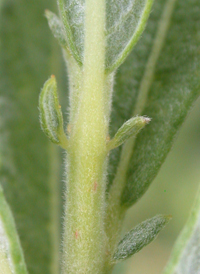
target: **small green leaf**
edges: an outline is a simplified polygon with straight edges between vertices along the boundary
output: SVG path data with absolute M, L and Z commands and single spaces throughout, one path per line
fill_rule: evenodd
M 67 149 L 67 147 L 68 141 L 63 129 L 63 118 L 62 114 L 61 107 L 59 104 L 57 92 L 57 87 L 56 80 L 54 75 L 52 75 L 51 78 L 46 81 L 42 90 L 40 94 L 39 101 L 40 121 L 42 129 L 48 138 L 54 143 L 59 145 L 65 149 Z
M 61 46 L 65 49 L 69 48 L 68 47 L 67 43 L 63 30 L 62 22 L 60 20 L 54 13 L 48 10 L 45 10 L 45 15 L 48 21 L 49 26 L 54 36 L 59 42 Z
M 10 209 L 4 197 L 3 191 L 0 185 L 0 269 L 2 274 L 27 274 L 27 269 L 25 263 L 23 254 L 18 235 L 16 229 L 13 217 Z
M 163 273 L 164 274 L 195 274 L 200 273 L 200 188 L 198 194 L 198 195 L 189 218 L 178 239 L 175 245 L 173 250 L 169 261 Z
M 150 122 L 151 119 L 150 118 L 139 116 L 141 117 L 134 117 L 125 122 L 120 128 L 115 135 L 113 139 L 109 142 L 107 146 L 108 150 L 114 149 L 115 148 L 121 145 L 131 137 L 132 137 L 136 136 L 143 127 Z
M 77 0 L 73 1 L 63 0 L 58 0 L 58 5 L 62 21 L 64 28 L 67 41 L 68 45 L 73 56 L 79 65 L 82 65 L 83 56 L 84 36 L 84 9 L 85 1 Z
M 124 60 L 137 42 L 141 35 L 144 29 L 152 7 L 153 0 L 118 0 L 114 1 L 107 1 L 106 4 L 106 67 L 108 72 L 115 70 Z
M 113 257 L 113 261 L 116 263 L 118 261 L 122 261 L 126 259 L 132 255 L 138 252 L 144 247 L 154 240 L 158 234 L 164 227 L 169 221 L 171 218 L 171 216 L 168 216 L 158 215 L 154 217 L 145 221 L 138 225 L 124 236 L 124 237 L 119 243 Z

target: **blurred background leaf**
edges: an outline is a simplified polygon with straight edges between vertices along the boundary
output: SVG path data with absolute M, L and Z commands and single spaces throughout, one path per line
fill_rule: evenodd
M 5 199 L 3 191 L 0 185 L 0 236 L 1 234 L 0 241 L 0 261 L 1 273 L 4 274 L 10 273 L 11 274 L 28 274 L 24 259 L 23 252 L 21 246 L 12 214 L 10 208 Z
M 169 250 L 172 246 L 172 239 L 174 240 L 186 220 L 194 196 L 195 188 L 199 181 L 199 139 L 199 117 L 200 113 L 196 107 L 196 114 L 192 117 L 184 134 L 176 143 L 180 151 L 175 154 L 171 153 L 153 185 L 141 200 L 130 210 L 126 219 L 128 226 L 127 231 L 146 218 L 148 218 L 157 213 L 171 213 L 175 217 L 167 230 L 170 230 L 169 235 L 165 233 L 166 238 L 159 241 L 162 237 L 162 233 L 158 240 L 138 254 L 131 260 L 129 273 L 160 273 L 164 265 Z M 174 26 L 170 25 L 170 32 L 167 38 L 167 43 L 164 49 L 165 54 L 173 51 L 172 58 L 167 59 L 161 54 L 156 72 L 155 81 L 150 94 L 150 99 L 157 94 L 158 98 L 161 91 L 160 84 L 163 85 L 162 76 L 166 87 L 170 84 L 181 83 L 185 89 L 191 80 L 199 81 L 199 73 L 196 73 L 196 68 L 199 72 L 199 45 L 198 40 L 200 36 L 199 25 L 199 13 L 200 7 L 198 1 L 185 1 L 177 1 L 173 19 Z M 126 61 L 119 70 L 116 79 L 115 91 L 113 99 L 115 108 L 113 109 L 111 123 L 111 137 L 115 133 L 118 127 L 131 117 L 134 106 L 137 96 L 138 86 L 141 75 L 144 71 L 142 62 L 150 53 L 145 49 L 151 46 L 152 38 L 156 31 L 156 22 L 159 20 L 161 7 L 167 1 L 155 1 L 152 13 L 145 32 L 138 44 Z M 141 142 L 144 148 L 147 144 L 145 136 L 151 125 L 148 126 L 141 134 L 136 143 L 136 149 L 140 158 Z M 182 74 L 193 71 L 189 78 L 185 77 L 175 80 L 177 70 L 179 65 Z M 112 153 L 110 158 L 118 163 L 121 148 Z M 112 182 L 116 169 L 112 165 L 109 174 L 109 178 Z M 148 107 L 143 113 L 149 116 L 156 106 Z M 144 157 L 143 165 L 137 165 L 134 171 L 136 175 L 140 168 L 144 167 L 146 158 Z M 186 33 L 182 34 L 180 28 L 180 24 Z M 162 105 L 161 109 L 167 109 L 167 105 Z M 191 46 L 191 41 L 195 43 L 195 47 Z M 193 57 L 194 63 L 189 63 Z M 190 145 L 190 149 L 185 145 L 188 140 L 187 146 Z M 181 58 L 179 59 L 180 52 L 182 52 Z M 179 29 L 179 35 L 175 34 Z M 196 57 L 193 55 L 196 50 Z M 176 68 L 177 60 L 179 64 Z M 180 47 L 180 41 L 183 47 Z M 169 82 L 165 80 L 170 78 Z M 128 189 L 129 194 L 132 191 Z
M 44 15 L 44 9 L 49 8 L 56 11 L 56 1 L 38 0 L 33 1 L 19 0 L 7 0 L 1 4 L 0 27 L 0 111 L 1 115 L 0 130 L 0 157 L 1 165 L 0 176 L 7 200 L 12 210 L 24 252 L 27 265 L 30 274 L 39 273 L 58 273 L 58 262 L 61 208 L 60 203 L 60 177 L 61 157 L 59 149 L 51 144 L 40 129 L 38 107 L 38 97 L 45 80 L 52 74 L 58 75 L 59 83 L 62 83 L 61 58 L 60 49 L 49 30 L 47 21 Z M 60 97 L 62 104 L 62 93 Z
M 200 272 L 200 192 L 199 190 L 193 206 L 189 217 L 175 244 L 171 255 L 168 263 L 163 273 L 164 274 L 195 274 Z
M 122 197 L 122 204 L 128 207 L 134 203 L 141 197 L 157 174 L 171 147 L 175 135 L 191 106 L 198 96 L 200 92 L 200 88 L 199 45 L 199 12 L 200 6 L 198 0 L 186 0 L 182 1 L 166 0 L 156 1 L 145 32 L 133 52 L 119 70 L 116 80 L 116 91 L 113 97 L 113 109 L 111 119 L 111 136 L 122 123 L 133 115 L 133 111 L 137 114 L 141 114 L 146 115 L 152 119 L 151 123 L 137 136 L 134 151 L 130 156 L 128 169 L 123 178 L 126 184 Z M 109 175 L 110 183 L 113 180 L 117 164 L 120 158 L 120 148 L 111 153 Z M 146 88 L 149 92 L 145 109 L 138 110 L 138 106 L 135 105 L 139 92 L 143 92 Z M 125 152 L 130 151 L 131 147 L 127 143 Z M 169 25 L 169 29 L 165 29 L 164 25 Z M 166 38 L 162 35 L 166 31 Z M 122 175 L 117 175 L 117 179 Z
M 187 114 L 200 94 L 200 57 L 199 53 L 200 31 L 200 18 L 199 16 L 200 4 L 198 0 L 181 0 L 177 1 L 171 0 L 154 2 L 157 3 L 164 2 L 164 9 L 169 10 L 173 5 L 174 7 L 165 41 L 156 65 L 155 73 L 152 75 L 153 79 L 152 84 L 149 88 L 149 93 L 147 103 L 142 113 L 149 116 L 152 120 L 151 124 L 143 130 L 136 140 L 134 152 L 130 161 L 127 174 L 127 183 L 122 196 L 123 203 L 128 206 L 134 203 L 141 197 L 157 174 L 168 153 L 170 150 L 176 133 L 182 124 Z M 163 25 L 163 20 L 166 20 L 167 15 L 161 15 L 161 21 L 158 21 L 158 28 Z M 152 63 L 148 69 L 153 70 Z M 158 39 L 162 39 L 160 32 Z M 150 81 L 148 78 L 143 81 Z

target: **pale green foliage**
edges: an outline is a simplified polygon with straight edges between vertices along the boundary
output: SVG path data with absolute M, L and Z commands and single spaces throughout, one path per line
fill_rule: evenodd
M 64 132 L 63 125 L 63 118 L 60 104 L 59 103 L 57 91 L 57 86 L 55 76 L 51 76 L 51 78 L 46 81 L 42 90 L 40 94 L 39 100 L 40 122 L 42 129 L 47 136 L 53 143 L 57 144 L 66 149 L 68 143 L 67 138 Z
M 199 38 L 198 31 L 200 22 L 199 13 L 199 0 L 193 0 L 176 1 L 170 0 L 166 1 L 162 0 L 155 2 L 147 27 L 141 39 L 131 55 L 120 69 L 116 77 L 115 92 L 113 98 L 113 107 L 111 117 L 111 137 L 125 120 L 127 120 L 134 114 L 146 115 L 152 119 L 150 125 L 143 130 L 141 132 L 136 139 L 134 149 L 130 147 L 126 149 L 131 151 L 126 173 L 124 180 L 126 184 L 122 198 L 122 204 L 128 207 L 137 201 L 145 192 L 157 174 L 169 151 L 172 145 L 177 132 L 200 92 L 200 74 Z M 121 148 L 112 152 L 110 156 L 109 180 L 111 185 L 115 176 L 120 159 Z M 148 93 L 147 101 L 141 114 L 137 112 L 137 99 L 140 92 L 147 87 Z M 166 7 L 171 14 L 167 19 L 166 12 Z M 160 52 L 156 52 L 159 45 L 162 45 Z M 162 26 L 166 23 L 168 27 L 166 29 Z M 164 28 L 166 33 L 162 32 Z
M 12 214 L 8 205 L 4 197 L 3 191 L 0 185 L 0 268 L 1 274 L 27 274 L 27 271 L 25 263 L 21 246 L 19 240 L 14 221 Z
M 145 27 L 153 2 L 153 0 L 113 0 L 107 0 L 106 3 L 106 67 L 109 72 L 115 69 L 123 62 L 134 46 L 137 42 Z
M 75 59 L 79 64 L 80 65 L 82 64 L 83 54 L 84 29 L 84 22 L 83 24 L 84 16 L 84 0 L 79 1 L 67 0 L 58 0 L 58 5 L 64 29 L 64 31 L 69 48 L 72 54 Z
M 195 274 L 200 273 L 200 189 L 193 207 L 189 218 L 184 228 L 181 233 L 176 242 L 169 261 L 166 268 L 162 274 Z
M 125 142 L 131 137 L 135 137 L 144 126 L 149 123 L 151 119 L 146 117 L 133 117 L 123 124 L 119 130 L 118 130 L 113 139 L 109 142 L 107 146 L 109 150 L 113 149 L 121 145 Z
M 15 1 L 7 0 L 2 3 L 0 14 L 0 114 L 0 166 L 0 177 L 5 196 L 12 210 L 28 270 L 30 274 L 44 273 L 42 274 L 57 273 L 55 269 L 58 264 L 60 223 L 61 209 L 57 198 L 60 194 L 61 180 L 61 157 L 56 147 L 51 144 L 42 131 L 39 124 L 38 97 L 44 82 L 52 73 L 63 75 L 60 69 L 60 50 L 48 27 L 44 12 L 46 8 L 54 10 L 55 0 Z M 62 92 L 62 84 L 60 80 L 59 87 Z M 59 94 L 63 104 L 62 93 Z
M 48 20 L 49 26 L 55 38 L 58 39 L 59 42 L 61 46 L 65 49 L 67 49 L 68 48 L 66 39 L 64 33 L 63 26 L 61 20 L 52 12 L 48 10 L 46 10 L 45 13 L 45 15 Z
M 185 250 L 183 250 L 183 253 L 181 258 L 176 269 L 173 273 L 176 274 L 186 274 L 190 273 L 191 274 L 195 274 L 200 272 L 200 246 L 199 248 L 200 240 L 200 222 L 198 219 L 198 223 L 193 232 L 190 239 L 189 239 Z
M 124 60 L 137 42 L 144 29 L 152 6 L 153 0 L 138 0 L 134 1 L 130 0 L 120 0 L 114 1 L 106 0 L 106 25 L 105 29 L 106 41 L 106 70 L 111 71 L 115 70 Z M 85 4 L 85 0 L 79 0 L 75 1 L 71 0 L 58 0 L 61 15 L 67 39 L 71 52 L 80 65 L 83 61 L 84 53 L 84 22 Z
M 172 218 L 169 216 L 158 215 L 141 223 L 134 228 L 126 234 L 122 240 L 119 243 L 115 252 L 113 256 L 113 261 L 115 262 L 124 260 L 138 252 L 145 246 L 147 245 L 155 239 L 158 234 L 169 221 Z

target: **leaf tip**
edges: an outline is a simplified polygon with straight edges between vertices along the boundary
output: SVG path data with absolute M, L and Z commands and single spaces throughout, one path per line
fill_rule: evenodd
M 169 215 L 165 215 L 163 216 L 166 220 L 168 222 L 172 219 L 172 215 L 170 213 Z
M 114 137 L 109 143 L 108 141 L 108 149 L 110 150 L 117 147 L 122 144 L 130 138 L 136 136 L 140 131 L 143 128 L 151 121 L 151 118 L 143 116 L 135 116 L 137 117 L 133 117 L 124 123 L 121 127 L 117 132 Z
M 44 14 L 47 19 L 49 17 L 51 12 L 47 9 L 45 9 Z
M 152 119 L 148 117 L 143 116 L 144 122 L 145 124 L 149 124 L 150 123 Z

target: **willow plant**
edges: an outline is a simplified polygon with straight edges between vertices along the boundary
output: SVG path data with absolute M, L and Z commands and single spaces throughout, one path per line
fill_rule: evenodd
M 45 13 L 51 31 L 60 44 L 67 69 L 69 95 L 63 98 L 69 101 L 67 126 L 64 121 L 58 94 L 56 78 L 53 74 L 45 83 L 39 97 L 39 107 L 41 128 L 52 143 L 60 146 L 65 152 L 65 193 L 62 244 L 60 259 L 60 270 L 57 262 L 59 251 L 55 248 L 52 258 L 37 264 L 35 254 L 27 249 L 27 238 L 25 229 L 20 230 L 20 217 L 21 209 L 13 209 L 25 253 L 30 273 L 73 274 L 110 274 L 117 263 L 126 259 L 140 250 L 154 240 L 171 218 L 171 215 L 158 215 L 139 224 L 121 238 L 123 223 L 127 209 L 138 201 L 146 191 L 153 180 L 171 147 L 177 131 L 200 92 L 199 26 L 200 20 L 198 12 L 200 5 L 198 0 L 164 0 L 160 1 L 146 0 L 58 0 L 59 17 L 47 9 Z M 13 217 L 1 190 L 0 195 L 0 267 L 2 274 L 26 274 L 27 270 L 19 238 L 16 231 Z M 164 271 L 165 274 L 186 273 L 199 273 L 200 263 L 197 254 L 200 248 L 199 237 L 199 197 L 190 218 L 173 252 L 168 265 Z M 48 232 L 54 240 L 58 238 L 56 227 L 56 207 L 51 206 L 55 223 Z M 51 182 L 55 177 L 55 165 L 51 164 Z M 12 209 L 14 204 L 7 194 Z M 12 190 L 4 188 L 6 193 Z M 51 198 L 52 206 L 56 202 Z M 125 64 L 119 68 L 127 57 Z M 134 47 L 133 54 L 129 55 Z M 52 193 L 56 190 L 51 188 Z M 42 239 L 41 235 L 37 239 Z

